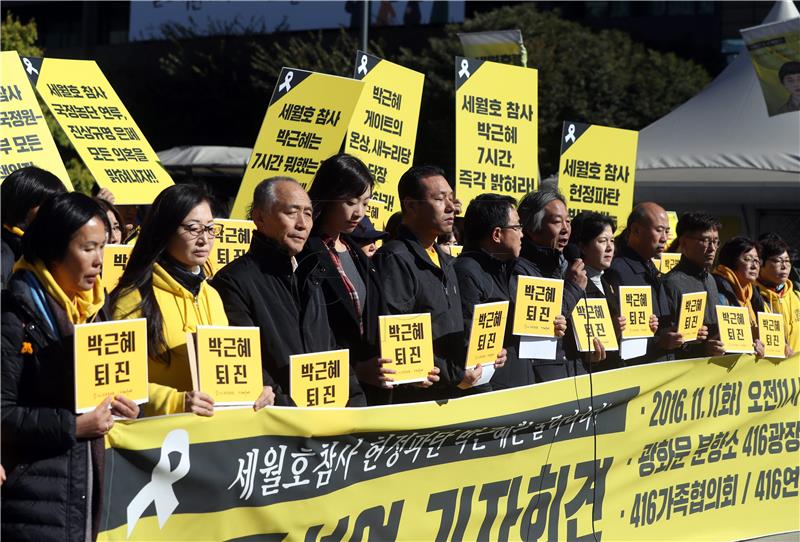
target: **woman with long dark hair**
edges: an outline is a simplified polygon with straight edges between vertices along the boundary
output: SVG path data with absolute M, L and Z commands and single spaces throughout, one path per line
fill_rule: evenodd
M 9 540 L 76 541 L 94 540 L 98 532 L 104 457 L 103 435 L 114 425 L 113 415 L 136 419 L 140 408 L 126 397 L 108 397 L 92 412 L 79 415 L 73 413 L 75 398 L 73 353 L 74 325 L 106 319 L 103 310 L 105 298 L 100 272 L 109 227 L 105 213 L 90 197 L 77 193 L 55 195 L 46 200 L 22 237 L 22 257 L 16 265 L 2 300 L 2 461 L 8 473 L 2 496 L 2 537 Z
M 213 416 L 213 397 L 193 389 L 187 346 L 187 332 L 195 332 L 198 325 L 228 326 L 228 322 L 219 294 L 207 283 L 203 267 L 210 255 L 215 237 L 219 232 L 211 211 L 211 198 L 203 188 L 188 183 L 169 187 L 158 195 L 148 212 L 125 270 L 111 297 L 114 319 L 146 318 L 147 322 L 150 381 L 174 389 L 172 393 L 158 401 L 151 400 L 144 411 L 148 414 L 191 411 L 204 416 Z M 272 403 L 274 396 L 268 385 L 254 405 L 257 409 Z
M 351 364 L 364 388 L 369 404 L 385 404 L 388 400 L 387 386 L 394 371 L 382 367 L 387 361 L 378 359 L 378 316 L 382 313 L 383 303 L 374 265 L 350 236 L 365 215 L 371 198 L 374 181 L 366 165 L 356 157 L 339 153 L 327 159 L 320 165 L 309 191 L 313 206 L 313 229 L 304 249 L 297 259 L 315 258 L 324 271 L 323 289 L 326 300 L 329 320 L 338 345 L 350 349 Z

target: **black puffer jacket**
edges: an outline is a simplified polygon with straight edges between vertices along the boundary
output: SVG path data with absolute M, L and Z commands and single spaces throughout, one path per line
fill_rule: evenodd
M 2 540 L 65 541 L 85 542 L 88 513 L 92 517 L 91 538 L 96 538 L 99 517 L 102 468 L 102 439 L 86 440 L 76 438 L 76 416 L 74 412 L 72 329 L 62 308 L 48 296 L 49 307 L 58 323 L 59 332 L 54 332 L 34 303 L 31 288 L 22 277 L 25 272 L 18 272 L 11 277 L 8 287 L 2 294 L 2 394 L 0 398 L 2 409 L 2 462 L 8 477 L 2 488 Z
M 21 237 L 10 231 L 4 227 L 0 228 L 1 252 L 2 259 L 0 263 L 0 274 L 2 282 L 2 288 L 5 289 L 13 271 L 13 267 L 15 263 L 21 256 Z

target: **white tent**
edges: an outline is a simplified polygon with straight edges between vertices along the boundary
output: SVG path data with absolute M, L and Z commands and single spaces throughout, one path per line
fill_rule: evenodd
M 681 210 L 703 208 L 716 213 L 740 216 L 742 230 L 754 234 L 773 224 L 763 220 L 764 214 L 800 211 L 800 112 L 768 116 L 759 81 L 748 54 L 744 51 L 728 67 L 701 92 L 665 116 L 642 130 L 639 137 L 636 184 L 636 201 L 655 200 L 669 209 Z M 800 17 L 793 2 L 777 2 L 763 23 L 769 23 Z

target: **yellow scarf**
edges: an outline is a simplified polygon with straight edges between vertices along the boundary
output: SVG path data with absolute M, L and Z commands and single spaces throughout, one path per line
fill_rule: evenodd
M 3 228 L 10 232 L 19 237 L 21 237 L 24 235 L 24 231 L 18 227 L 14 226 L 10 226 L 5 224 L 3 224 Z
M 753 286 L 750 282 L 744 286 L 741 285 L 735 272 L 725 265 L 720 264 L 714 269 L 713 274 L 721 277 L 732 284 L 734 293 L 741 306 L 748 309 L 751 325 L 756 325 L 757 319 L 754 311 L 750 302 L 753 294 Z
M 105 295 L 100 275 L 97 277 L 92 290 L 79 292 L 75 299 L 69 299 L 42 261 L 38 260 L 31 264 L 23 257 L 14 265 L 14 271 L 21 270 L 32 271 L 46 292 L 52 297 L 65 309 L 68 319 L 73 325 L 85 323 L 99 312 L 104 305 Z

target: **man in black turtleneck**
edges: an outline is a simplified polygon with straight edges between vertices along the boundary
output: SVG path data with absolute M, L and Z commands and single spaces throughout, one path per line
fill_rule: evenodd
M 272 385 L 276 395 L 275 404 L 280 405 L 295 405 L 290 396 L 290 356 L 329 350 L 337 348 L 330 329 L 320 279 L 317 273 L 315 260 L 307 259 L 300 263 L 294 258 L 303 249 L 312 226 L 312 204 L 302 186 L 291 178 L 278 177 L 262 181 L 255 189 L 251 215 L 256 227 L 249 251 L 216 274 L 211 284 L 220 292 L 230 325 L 259 327 L 261 331 L 262 362 L 264 370 L 265 385 Z M 351 373 L 349 381 L 351 395 L 347 406 L 366 406 L 366 400 L 355 375 Z

